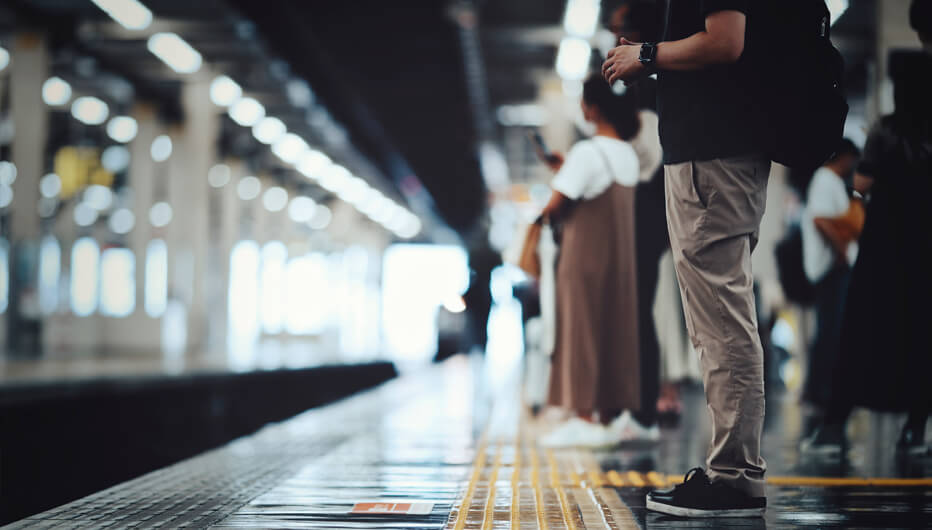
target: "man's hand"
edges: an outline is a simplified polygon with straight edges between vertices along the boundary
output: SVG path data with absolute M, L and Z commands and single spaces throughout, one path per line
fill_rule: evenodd
M 633 81 L 646 74 L 648 69 L 639 61 L 641 47 L 640 43 L 635 43 L 622 38 L 618 47 L 614 48 L 608 52 L 606 61 L 602 64 L 602 77 L 612 86 L 618 79 L 627 82 Z

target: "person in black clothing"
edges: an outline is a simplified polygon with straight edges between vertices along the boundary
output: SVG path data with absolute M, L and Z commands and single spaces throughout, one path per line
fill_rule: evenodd
M 764 474 L 767 466 L 760 454 L 764 412 L 763 350 L 757 325 L 750 254 L 755 247 L 764 210 L 770 163 L 757 141 L 759 124 L 750 90 L 750 72 L 743 60 L 748 0 L 668 0 L 663 42 L 642 44 L 623 39 L 620 45 L 609 52 L 602 74 L 610 84 L 620 80 L 630 83 L 657 71 L 659 124 L 665 169 L 668 227 L 690 338 L 699 353 L 713 433 L 705 468 L 691 470 L 682 484 L 671 490 L 651 492 L 646 499 L 647 509 L 681 517 L 736 517 L 763 516 L 766 506 Z
M 929 453 L 924 436 L 927 419 L 932 408 L 932 387 L 929 383 L 932 361 L 928 340 L 928 304 L 932 297 L 932 283 L 928 281 L 929 257 L 932 252 L 932 217 L 928 203 L 932 188 L 932 81 L 932 53 L 918 52 L 893 52 L 889 62 L 889 74 L 894 83 L 895 110 L 876 124 L 870 133 L 855 175 L 854 195 L 867 197 L 866 215 L 858 258 L 853 269 L 842 327 L 840 352 L 834 367 L 831 408 L 825 421 L 802 446 L 805 452 L 824 454 L 843 454 L 846 447 L 845 426 L 852 409 L 857 406 L 880 410 L 909 412 L 897 445 L 897 451 L 904 455 Z M 914 0 L 911 21 L 926 46 L 932 40 L 932 0 Z
M 638 299 L 641 387 L 641 409 L 633 413 L 634 419 L 643 426 L 649 428 L 657 423 L 657 404 L 660 391 L 660 350 L 653 314 L 653 308 L 658 282 L 658 268 L 660 259 L 669 246 L 669 237 L 666 225 L 663 168 L 657 160 L 657 169 L 649 174 L 649 180 L 640 180 L 635 191 L 635 229 L 637 272 L 639 290 Z M 656 41 L 659 34 L 659 11 L 654 2 L 646 0 L 629 0 L 621 2 L 615 9 L 609 11 L 608 26 L 620 42 L 624 39 L 635 41 Z M 656 143 L 657 128 L 646 126 L 646 122 L 656 124 L 643 118 L 643 111 L 656 113 L 656 80 L 647 76 L 629 89 L 634 92 L 642 120 L 642 128 L 638 135 L 652 135 Z M 639 156 L 641 165 L 648 163 L 647 157 Z

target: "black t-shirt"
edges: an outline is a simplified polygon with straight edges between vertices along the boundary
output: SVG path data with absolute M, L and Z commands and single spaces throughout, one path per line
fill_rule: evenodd
M 658 99 L 659 128 L 665 164 L 705 160 L 750 154 L 759 151 L 755 137 L 755 106 L 747 88 L 749 77 L 743 59 L 733 64 L 719 65 L 696 71 L 663 71 L 659 74 Z M 672 41 L 686 38 L 705 29 L 706 15 L 723 10 L 735 10 L 746 13 L 748 0 L 667 0 L 667 21 L 663 41 Z

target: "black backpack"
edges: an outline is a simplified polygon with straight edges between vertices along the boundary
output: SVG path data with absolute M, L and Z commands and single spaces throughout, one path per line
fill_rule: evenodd
M 815 300 L 815 289 L 805 273 L 803 261 L 803 239 L 800 225 L 796 224 L 787 230 L 785 237 L 776 245 L 775 254 L 778 272 L 778 277 L 786 297 L 790 301 L 804 306 L 811 305 Z
M 848 109 L 843 89 L 844 66 L 842 56 L 830 41 L 830 14 L 823 0 L 754 0 L 749 3 L 744 59 L 752 73 L 751 86 L 757 99 L 761 125 L 760 144 L 772 160 L 795 169 L 811 171 L 817 168 L 832 155 L 841 140 Z

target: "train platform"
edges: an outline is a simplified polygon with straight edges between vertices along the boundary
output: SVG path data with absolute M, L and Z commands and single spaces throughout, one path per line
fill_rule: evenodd
M 700 388 L 685 392 L 685 410 L 678 424 L 663 428 L 661 443 L 603 450 L 548 450 L 538 447 L 535 440 L 548 426 L 544 420 L 532 418 L 522 405 L 516 369 L 505 375 L 476 358 L 456 357 L 444 363 L 393 380 L 330 405 L 315 408 L 206 453 L 12 524 L 7 528 L 505 528 L 548 529 L 623 528 L 932 528 L 932 457 L 897 458 L 893 449 L 901 417 L 860 412 L 851 421 L 852 448 L 845 458 L 833 461 L 806 458 L 797 450 L 802 420 L 799 406 L 789 395 L 770 395 L 763 451 L 769 466 L 768 510 L 764 519 L 684 520 L 646 512 L 644 495 L 651 488 L 680 482 L 684 471 L 702 463 L 709 428 Z

